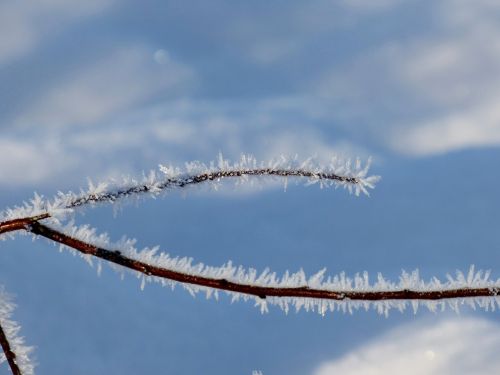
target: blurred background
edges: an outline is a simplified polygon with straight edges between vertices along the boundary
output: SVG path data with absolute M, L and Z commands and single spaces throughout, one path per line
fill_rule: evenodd
M 106 205 L 76 216 L 77 223 L 88 223 L 118 240 L 124 235 L 138 239 L 138 247 L 158 245 L 165 251 L 216 266 L 231 259 L 235 264 L 280 272 L 304 269 L 309 275 L 326 266 L 329 274 L 369 271 L 373 281 L 377 271 L 396 281 L 402 270 L 419 269 L 425 279 L 475 267 L 492 270 L 493 279 L 500 276 L 499 186 L 500 124 L 500 4 L 495 1 L 330 0 L 294 1 L 142 1 L 89 0 L 76 3 L 59 0 L 0 2 L 0 208 L 11 207 L 31 198 L 35 191 L 46 196 L 87 186 L 87 177 L 95 181 L 123 175 L 139 176 L 161 163 L 179 165 L 192 160 L 209 162 L 220 152 L 233 161 L 246 152 L 264 160 L 284 154 L 326 159 L 335 154 L 374 160 L 372 172 L 384 177 L 369 197 L 354 197 L 344 191 L 291 185 L 285 193 L 281 186 L 262 184 L 253 189 L 228 186 L 218 192 L 202 189 L 127 206 L 116 214 Z M 0 243 L 0 282 L 19 304 L 14 316 L 29 344 L 36 347 L 37 374 L 251 374 L 254 369 L 270 374 L 490 374 L 500 372 L 500 321 L 498 312 L 475 311 L 464 306 L 460 313 L 392 312 L 387 319 L 373 311 L 346 314 L 284 313 L 276 308 L 264 315 L 250 303 L 230 303 L 230 299 L 210 300 L 151 284 L 143 291 L 134 276 L 121 277 L 106 266 L 100 276 L 84 262 L 43 241 L 21 236 Z

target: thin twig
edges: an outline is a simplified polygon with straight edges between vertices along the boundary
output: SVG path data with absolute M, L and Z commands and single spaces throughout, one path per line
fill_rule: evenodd
M 75 208 L 90 203 L 106 202 L 113 201 L 127 196 L 146 193 L 153 191 L 164 190 L 170 188 L 183 188 L 192 185 L 194 185 L 209 181 L 213 181 L 226 178 L 248 176 L 266 176 L 289 177 L 297 177 L 314 178 L 320 180 L 331 180 L 356 185 L 360 182 L 357 178 L 337 175 L 332 173 L 316 172 L 300 169 L 296 170 L 264 168 L 259 168 L 255 169 L 227 170 L 208 173 L 204 173 L 196 175 L 189 175 L 176 178 L 169 178 L 158 184 L 153 185 L 143 184 L 100 194 L 93 194 L 81 197 L 74 200 L 65 207 L 68 208 Z
M 67 235 L 38 222 L 34 222 L 25 228 L 29 232 L 45 237 L 51 240 L 75 249 L 81 252 L 139 272 L 145 275 L 158 277 L 174 281 L 233 292 L 256 296 L 261 298 L 272 297 L 298 297 L 331 300 L 355 300 L 370 301 L 393 300 L 435 300 L 474 297 L 489 297 L 498 296 L 500 292 L 499 288 L 461 288 L 423 291 L 406 289 L 389 291 L 339 291 L 316 289 L 305 287 L 290 287 L 286 288 L 261 286 L 237 283 L 223 279 L 218 279 L 188 274 L 159 267 L 126 257 L 119 251 L 114 251 L 95 246 Z
M 16 358 L 16 354 L 12 351 L 11 346 L 5 333 L 3 328 L 0 323 L 0 344 L 2 348 L 10 368 L 13 375 L 22 375 L 22 373 L 17 363 Z

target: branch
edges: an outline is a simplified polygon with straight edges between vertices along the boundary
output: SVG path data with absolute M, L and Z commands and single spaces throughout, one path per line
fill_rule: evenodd
M 110 250 L 108 241 L 93 236 L 94 232 L 86 227 L 79 229 L 74 227 L 67 230 L 60 228 L 58 218 L 60 214 L 77 207 L 102 202 L 115 202 L 119 199 L 145 193 L 155 194 L 166 189 L 184 187 L 227 178 L 245 179 L 249 176 L 273 176 L 282 178 L 299 177 L 307 179 L 309 183 L 317 183 L 345 187 L 357 194 L 373 187 L 379 176 L 367 177 L 368 165 L 362 168 L 359 159 L 352 168 L 350 162 L 342 163 L 335 159 L 326 167 L 321 167 L 308 160 L 301 163 L 284 159 L 272 163 L 258 165 L 254 158 L 243 156 L 238 164 L 231 165 L 220 156 L 218 166 L 195 163 L 188 164 L 183 172 L 177 168 L 159 166 L 167 178 L 159 179 L 153 172 L 140 183 L 134 181 L 109 189 L 106 183 L 95 186 L 89 181 L 89 190 L 77 196 L 72 193 L 62 194 L 52 203 L 45 202 L 37 194 L 31 204 L 7 212 L 10 219 L 0 222 L 0 234 L 20 230 L 24 230 L 77 250 L 88 259 L 92 256 L 140 273 L 147 279 L 181 283 L 193 293 L 201 289 L 209 293 L 213 290 L 222 290 L 233 294 L 233 298 L 242 298 L 254 297 L 257 303 L 265 310 L 269 301 L 279 305 L 287 311 L 289 302 L 298 308 L 317 309 L 322 313 L 327 309 L 349 309 L 369 306 L 371 302 L 381 312 L 385 313 L 392 307 L 403 309 L 408 301 L 412 301 L 413 309 L 417 308 L 413 302 L 422 301 L 431 310 L 438 306 L 431 301 L 446 301 L 454 309 L 460 301 L 493 309 L 499 297 L 500 281 L 489 280 L 489 272 L 483 277 L 480 271 L 476 273 L 471 267 L 468 277 L 459 272 L 456 279 L 449 277 L 446 284 L 434 278 L 429 284 L 421 280 L 416 272 L 411 274 L 403 273 L 398 284 L 388 282 L 380 276 L 374 285 L 369 284 L 367 274 L 350 279 L 343 274 L 324 280 L 324 270 L 307 279 L 302 271 L 291 275 L 287 273 L 280 278 L 266 270 L 257 278 L 256 271 L 233 267 L 231 263 L 219 268 L 191 264 L 190 258 L 174 259 L 163 253 L 156 256 L 153 250 L 138 252 L 132 247 Z M 44 225 L 39 221 L 46 219 L 57 227 Z
M 296 170 L 286 169 L 258 168 L 260 169 L 236 169 L 203 173 L 195 175 L 191 175 L 181 176 L 177 178 L 167 178 L 164 182 L 153 184 L 145 184 L 134 186 L 100 194 L 95 194 L 84 196 L 74 200 L 67 205 L 66 208 L 75 208 L 90 203 L 109 202 L 113 202 L 121 198 L 134 195 L 160 191 L 173 188 L 182 188 L 212 181 L 218 181 L 227 178 L 231 178 L 249 176 L 263 176 L 288 177 L 302 177 L 317 180 L 334 181 L 341 184 L 350 185 L 361 185 L 362 181 L 355 177 L 343 176 L 332 173 L 318 172 L 300 169 Z
M 77 208 L 91 204 L 104 203 L 115 203 L 120 199 L 148 194 L 155 196 L 162 192 L 177 188 L 185 188 L 206 183 L 216 184 L 222 180 L 230 178 L 243 181 L 251 177 L 282 178 L 286 184 L 289 178 L 300 178 L 305 180 L 307 184 L 319 183 L 323 187 L 327 186 L 342 187 L 357 195 L 361 193 L 369 195 L 368 190 L 374 188 L 380 176 L 368 176 L 370 161 L 363 166 L 358 158 L 355 163 L 335 158 L 327 165 L 320 165 L 311 158 L 304 161 L 283 158 L 274 161 L 258 163 L 253 157 L 243 155 L 238 163 L 231 164 L 220 156 L 217 165 L 213 162 L 208 165 L 197 162 L 187 163 L 184 169 L 160 166 L 160 175 L 153 170 L 139 182 L 134 179 L 125 179 L 120 184 L 113 181 L 100 183 L 95 186 L 90 180 L 88 190 L 77 194 L 71 192 L 58 194 L 52 201 L 48 201 L 36 194 L 32 200 L 22 206 L 0 212 L 0 234 L 9 231 L 4 222 L 19 219 L 23 220 L 27 218 L 42 215 L 48 215 L 52 217 L 62 217 Z M 22 225 L 18 221 L 13 225 Z
M 32 223 L 51 217 L 50 213 L 45 213 L 40 215 L 22 218 L 5 221 L 0 223 L 0 234 L 21 230 L 26 229 L 26 227 Z
M 462 281 L 451 281 L 448 286 L 441 284 L 434 279 L 434 289 L 424 286 L 418 278 L 413 275 L 406 275 L 399 285 L 406 284 L 411 287 L 398 289 L 383 280 L 379 280 L 380 285 L 376 287 L 370 287 L 366 276 L 364 286 L 362 281 L 356 280 L 357 287 L 351 287 L 346 280 L 337 283 L 337 290 L 330 287 L 336 283 L 330 280 L 322 285 L 323 271 L 307 280 L 301 276 L 299 281 L 293 275 L 285 281 L 277 282 L 273 274 L 265 273 L 270 277 L 261 277 L 256 281 L 246 275 L 243 278 L 241 268 L 239 278 L 250 282 L 244 282 L 233 280 L 235 271 L 227 272 L 223 268 L 216 271 L 212 268 L 196 266 L 183 267 L 188 271 L 181 271 L 174 266 L 170 268 L 161 267 L 161 257 L 164 256 L 163 263 L 166 264 L 164 253 L 151 262 L 140 261 L 137 255 L 128 256 L 123 253 L 129 250 L 110 250 L 82 240 L 64 233 L 39 222 L 33 222 L 25 228 L 27 231 L 77 250 L 83 254 L 93 256 L 138 272 L 148 277 L 155 277 L 200 287 L 216 289 L 256 297 L 257 300 L 265 300 L 269 297 L 292 300 L 296 303 L 297 299 L 328 300 L 351 303 L 356 301 L 367 302 L 408 300 L 419 301 L 430 301 L 479 297 L 496 297 L 500 295 L 500 283 L 488 281 L 489 273 L 483 279 L 481 273 L 476 274 L 472 268 L 468 277 L 462 277 Z M 226 273 L 231 277 L 211 277 L 206 275 Z M 282 285 L 294 283 L 303 285 L 288 287 Z M 307 284 L 319 285 L 312 288 Z M 462 285 L 456 288 L 452 285 Z M 343 288 L 338 286 L 344 284 Z M 421 288 L 416 287 L 420 284 Z
M 32 348 L 25 345 L 23 337 L 19 337 L 20 326 L 10 318 L 15 307 L 15 306 L 10 300 L 8 295 L 1 290 L 0 291 L 0 344 L 3 350 L 3 354 L 0 354 L 0 364 L 7 361 L 13 375 L 32 375 L 34 372 L 34 366 L 29 357 Z
M 16 359 L 16 354 L 12 351 L 11 346 L 5 333 L 3 328 L 0 323 L 0 344 L 3 350 L 5 356 L 10 368 L 13 375 L 22 375 L 20 368 L 18 366 Z

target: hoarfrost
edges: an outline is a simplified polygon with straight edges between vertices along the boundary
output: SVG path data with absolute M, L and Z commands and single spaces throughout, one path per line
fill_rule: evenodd
M 2 290 L 0 290 L 0 324 L 3 329 L 11 348 L 11 350 L 16 356 L 16 362 L 23 375 L 30 375 L 34 374 L 34 365 L 30 358 L 33 348 L 25 345 L 24 338 L 20 336 L 19 337 L 20 325 L 10 319 L 15 306 L 11 301 L 10 297 Z M 1 352 L 0 355 L 0 364 L 4 363 L 7 359 L 5 353 Z
M 87 189 L 81 189 L 79 193 L 70 192 L 66 193 L 59 192 L 53 199 L 46 199 L 42 196 L 35 193 L 34 197 L 20 206 L 9 208 L 0 213 L 0 222 L 36 216 L 49 213 L 51 222 L 64 221 L 76 208 L 101 203 L 110 203 L 114 204 L 126 198 L 136 198 L 147 195 L 155 197 L 161 193 L 178 188 L 185 188 L 202 184 L 207 184 L 216 189 L 222 180 L 235 179 L 237 184 L 257 179 L 283 179 L 285 188 L 291 179 L 304 179 L 307 185 L 319 183 L 322 188 L 331 186 L 336 188 L 341 187 L 358 196 L 362 193 L 369 195 L 368 189 L 373 189 L 380 176 L 368 176 L 371 159 L 363 166 L 359 158 L 354 162 L 336 157 L 332 158 L 329 163 L 322 164 L 312 158 L 301 161 L 297 156 L 291 158 L 282 156 L 266 162 L 258 162 L 252 155 L 242 155 L 238 162 L 232 163 L 219 154 L 217 162 L 211 162 L 207 164 L 196 161 L 186 163 L 184 168 L 160 165 L 158 171 L 152 171 L 138 179 L 124 176 L 121 181 L 113 180 L 96 183 L 89 179 Z
M 182 274 L 206 279 L 219 280 L 244 286 L 249 286 L 278 289 L 302 289 L 332 292 L 342 295 L 354 292 L 389 292 L 406 291 L 425 292 L 436 291 L 440 292 L 468 288 L 486 288 L 496 293 L 500 290 L 500 279 L 491 279 L 490 272 L 476 271 L 473 265 L 466 274 L 458 270 L 455 276 L 447 275 L 446 280 L 442 281 L 435 277 L 427 281 L 420 277 L 418 270 L 410 272 L 402 271 L 398 282 L 387 281 L 379 272 L 375 281 L 371 283 L 367 271 L 350 277 L 343 273 L 332 276 L 326 276 L 326 268 L 308 277 L 302 269 L 294 273 L 287 271 L 281 276 L 267 268 L 260 272 L 252 268 L 246 269 L 241 266 L 236 266 L 230 261 L 219 267 L 208 266 L 202 263 L 194 263 L 191 257 L 172 257 L 168 253 L 160 252 L 158 247 L 148 248 L 139 251 L 135 246 L 136 241 L 124 238 L 118 243 L 112 243 L 106 234 L 97 234 L 95 230 L 87 226 L 77 227 L 72 223 L 62 226 L 50 225 L 53 229 L 100 248 L 119 253 L 123 257 L 151 266 Z M 264 295 L 260 296 L 230 291 L 223 291 L 231 297 L 231 303 L 240 300 L 253 300 L 262 313 L 268 312 L 269 305 L 276 305 L 287 313 L 293 308 L 297 313 L 301 310 L 317 312 L 323 316 L 328 312 L 353 312 L 360 309 L 367 310 L 372 309 L 386 316 L 392 308 L 402 312 L 410 307 L 415 314 L 421 306 L 433 312 L 447 308 L 457 311 L 463 305 L 493 311 L 500 306 L 500 296 L 454 298 L 435 300 L 410 300 L 392 299 L 371 301 L 362 299 L 343 298 L 339 299 L 329 299 Z M 141 289 L 148 282 L 154 282 L 173 287 L 180 282 L 129 270 L 141 280 Z M 205 286 L 185 283 L 179 283 L 193 296 L 201 292 L 205 294 L 206 298 L 217 297 L 218 292 Z M 111 264 L 113 268 L 123 272 L 123 267 Z M 89 255 L 81 254 L 87 262 Z
M 480 307 L 490 311 L 496 309 L 500 303 L 500 296 L 476 297 L 433 300 L 400 300 L 392 299 L 372 301 L 348 298 L 353 292 L 442 291 L 470 288 L 487 288 L 495 294 L 500 290 L 500 280 L 491 280 L 489 272 L 476 271 L 472 265 L 467 274 L 457 271 L 455 277 L 448 275 L 445 282 L 433 277 L 430 281 L 424 281 L 416 270 L 410 273 L 403 271 L 398 282 L 390 282 L 379 273 L 375 282 L 370 282 L 367 272 L 350 277 L 343 273 L 327 277 L 325 268 L 308 278 L 302 269 L 295 273 L 286 272 L 280 276 L 266 268 L 263 272 L 232 265 L 230 261 L 220 267 L 207 266 L 201 263 L 195 264 L 190 257 L 172 257 L 166 253 L 160 252 L 158 247 L 136 250 L 135 240 L 123 238 L 119 243 L 112 243 L 106 234 L 99 234 L 90 226 L 76 226 L 72 220 L 72 213 L 79 207 L 108 202 L 114 205 L 123 199 L 149 195 L 154 197 L 175 188 L 184 188 L 206 183 L 216 189 L 221 180 L 232 178 L 238 183 L 265 178 L 284 179 L 285 188 L 290 180 L 306 180 L 306 185 L 319 183 L 320 187 L 344 188 L 355 195 L 368 194 L 378 180 L 379 176 L 367 176 L 371 159 L 363 166 L 360 160 L 345 160 L 334 157 L 325 166 L 311 158 L 301 161 L 297 157 L 289 158 L 283 156 L 266 162 L 259 162 L 251 155 L 242 155 L 239 161 L 232 163 L 220 154 L 217 161 L 206 164 L 198 162 L 185 163 L 184 168 L 160 165 L 159 172 L 154 171 L 143 175 L 141 179 L 125 178 L 121 181 L 95 183 L 89 180 L 87 189 L 78 193 L 59 193 L 50 201 L 37 194 L 28 203 L 0 212 L 0 222 L 49 214 L 50 218 L 44 219 L 44 224 L 71 237 L 103 249 L 109 249 L 124 257 L 149 265 L 185 275 L 228 282 L 244 286 L 280 289 L 302 289 L 337 293 L 341 299 L 243 294 L 233 291 L 225 291 L 233 302 L 239 300 L 253 300 L 262 312 L 267 312 L 270 305 L 276 305 L 288 313 L 292 308 L 296 310 L 315 311 L 322 315 L 333 311 L 352 312 L 359 309 L 372 309 L 385 316 L 393 308 L 403 312 L 408 306 L 416 313 L 421 306 L 433 311 L 442 310 L 448 307 L 456 311 L 465 303 L 473 308 Z M 172 288 L 179 283 L 172 280 L 131 271 L 141 280 L 141 289 L 148 282 L 153 281 Z M 206 286 L 183 283 L 183 287 L 193 295 L 203 291 L 207 298 L 218 298 L 219 292 Z M 71 249 L 73 254 L 80 254 L 91 266 L 93 257 Z M 124 268 L 108 263 L 123 275 Z M 98 273 L 102 264 L 98 262 Z

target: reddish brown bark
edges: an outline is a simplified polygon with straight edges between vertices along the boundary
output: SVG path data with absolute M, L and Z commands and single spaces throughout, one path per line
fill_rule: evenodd
M 10 220 L 8 221 L 0 222 L 0 234 L 10 232 L 16 231 L 24 229 L 31 223 L 50 217 L 50 214 L 46 213 L 40 215 L 29 217 Z
M 20 230 L 24 230 L 67 246 L 86 254 L 108 261 L 139 272 L 145 275 L 158 277 L 178 282 L 227 291 L 255 296 L 264 299 L 268 297 L 298 297 L 319 299 L 336 300 L 377 301 L 386 300 L 434 300 L 477 297 L 491 297 L 500 295 L 500 288 L 459 288 L 453 289 L 420 291 L 407 289 L 388 291 L 341 291 L 314 289 L 307 287 L 291 287 L 287 288 L 271 287 L 243 284 L 223 279 L 218 279 L 187 274 L 159 267 L 126 257 L 119 251 L 115 251 L 98 247 L 67 235 L 39 222 L 51 215 L 46 213 L 40 215 L 0 222 L 0 234 Z M 0 343 L 5 354 L 13 375 L 22 375 L 16 361 L 16 357 L 1 326 L 0 327 Z
M 262 298 L 271 297 L 298 297 L 335 300 L 364 300 L 368 301 L 387 300 L 432 300 L 475 297 L 499 296 L 500 292 L 499 288 L 464 288 L 422 291 L 406 289 L 391 291 L 336 291 L 316 289 L 305 287 L 295 287 L 287 288 L 267 287 L 236 283 L 225 279 L 216 279 L 188 274 L 163 268 L 128 258 L 119 252 L 94 246 L 60 232 L 40 223 L 39 221 L 50 216 L 48 213 L 37 216 L 13 220 L 0 223 L 0 233 L 22 230 L 26 230 L 33 233 L 70 247 L 82 252 L 142 273 L 148 276 L 154 276 L 180 282 L 222 290 L 257 296 Z
M 179 282 L 256 296 L 263 298 L 270 297 L 298 297 L 333 300 L 364 300 L 368 301 L 387 300 L 433 300 L 472 297 L 480 297 L 497 296 L 499 292 L 498 288 L 462 288 L 442 290 L 419 291 L 406 289 L 393 291 L 335 291 L 316 289 L 305 287 L 295 287 L 285 288 L 258 286 L 238 283 L 222 279 L 217 279 L 187 274 L 163 268 L 128 258 L 119 251 L 114 251 L 94 246 L 55 230 L 38 222 L 34 222 L 26 228 L 31 232 L 75 249 L 79 251 L 142 273 L 148 276 L 154 276 Z
M 8 363 L 10 368 L 13 375 L 22 375 L 21 371 L 17 363 L 16 359 L 16 355 L 12 350 L 9 342 L 6 336 L 2 326 L 0 324 L 0 344 L 6 357 Z

